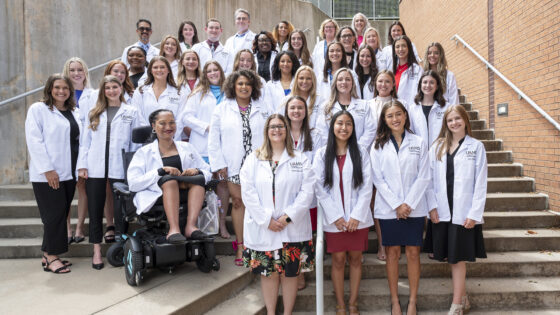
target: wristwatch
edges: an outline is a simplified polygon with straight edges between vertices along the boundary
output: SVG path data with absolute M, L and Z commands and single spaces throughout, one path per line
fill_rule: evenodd
M 286 217 L 286 221 L 287 223 L 291 223 L 292 221 L 290 217 Z

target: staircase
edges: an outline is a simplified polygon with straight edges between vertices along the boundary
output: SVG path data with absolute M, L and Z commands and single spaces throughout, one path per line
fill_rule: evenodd
M 488 191 L 485 212 L 484 236 L 488 259 L 481 259 L 467 266 L 467 288 L 473 309 L 472 314 L 491 314 L 490 310 L 500 311 L 505 310 L 512 314 L 527 314 L 530 309 L 532 314 L 552 314 L 560 311 L 560 216 L 548 211 L 548 195 L 535 192 L 534 179 L 523 176 L 523 164 L 513 163 L 513 152 L 504 151 L 502 141 L 495 138 L 494 131 L 486 128 L 486 121 L 479 119 L 477 111 L 461 96 L 462 104 L 468 111 L 475 138 L 483 142 L 487 151 L 488 163 Z M 41 257 L 42 224 L 30 184 L 0 186 L 0 259 Z M 431 261 L 423 253 L 421 257 L 422 269 L 417 309 L 424 314 L 445 314 L 451 303 L 452 293 L 450 269 L 448 264 Z M 370 233 L 369 251 L 365 254 L 359 305 L 363 314 L 388 313 L 390 301 L 384 263 L 376 260 L 377 244 L 375 231 Z M 237 313 L 242 314 L 260 314 L 265 310 L 258 281 L 247 285 L 247 277 L 237 285 L 239 293 L 228 300 L 224 296 L 219 305 L 214 300 L 211 305 L 217 305 L 209 314 Z M 298 293 L 295 310 L 299 314 L 314 313 L 316 291 L 314 279 L 315 274 L 308 274 L 308 287 Z M 330 280 L 330 258 L 325 259 L 325 310 L 329 313 L 335 309 L 334 294 Z M 401 257 L 399 289 L 403 309 L 408 299 L 408 286 L 406 278 L 406 257 Z M 75 257 L 91 257 L 92 245 L 84 243 L 71 245 L 66 256 Z M 217 255 L 234 255 L 229 241 L 218 238 L 216 242 Z M 72 205 L 73 224 L 77 213 L 77 199 Z M 85 235 L 89 230 L 86 219 Z M 107 249 L 107 245 L 103 244 L 103 252 Z

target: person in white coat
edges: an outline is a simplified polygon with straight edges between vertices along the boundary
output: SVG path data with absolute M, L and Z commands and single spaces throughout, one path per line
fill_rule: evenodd
M 200 83 L 192 92 L 187 99 L 185 109 L 180 115 L 179 119 L 181 123 L 177 125 L 182 125 L 190 130 L 190 137 L 189 141 L 196 149 L 206 163 L 209 164 L 208 151 L 208 139 L 212 114 L 215 108 L 224 100 L 223 83 L 225 79 L 225 75 L 220 65 L 217 61 L 209 61 L 204 67 L 201 77 Z M 229 205 L 229 195 L 226 181 L 220 181 L 217 187 L 216 192 L 221 201 L 221 205 Z M 226 212 L 222 207 L 220 210 L 220 221 L 219 230 L 222 238 L 231 238 L 226 226 Z M 214 178 L 218 178 L 217 172 L 213 173 Z
M 235 56 L 240 50 L 245 49 L 252 50 L 253 41 L 256 34 L 252 31 L 249 28 L 251 22 L 250 17 L 250 13 L 246 10 L 242 8 L 239 8 L 234 12 L 235 24 L 237 32 L 232 37 L 228 38 L 225 44 L 225 49 L 230 52 L 231 55 Z
M 254 53 L 255 62 L 257 70 L 258 75 L 268 82 L 272 76 L 272 68 L 277 52 L 275 46 L 276 42 L 271 33 L 266 31 L 262 31 L 255 36 L 253 43 L 252 50 Z
M 438 138 L 430 150 L 429 160 L 432 177 L 428 201 L 430 210 L 429 214 L 432 222 L 432 230 L 426 232 L 426 238 L 424 244 L 425 251 L 434 253 L 434 259 L 451 264 L 453 288 L 453 299 L 449 315 L 459 315 L 470 308 L 465 286 L 466 278 L 466 261 L 473 262 L 478 258 L 486 258 L 482 228 L 484 211 L 486 199 L 488 171 L 486 153 L 484 146 L 480 141 L 473 138 L 467 111 L 460 105 L 452 105 L 446 111 L 443 120 L 443 126 Z
M 357 48 L 358 46 L 356 40 L 356 34 L 354 30 L 349 26 L 341 27 L 336 36 L 336 40 L 341 43 L 342 43 L 344 50 L 343 50 L 347 64 L 349 68 L 355 71 L 355 68 L 357 64 Z
M 192 48 L 199 56 L 201 66 L 205 65 L 209 60 L 217 60 L 226 74 L 231 73 L 234 55 L 226 49 L 220 42 L 220 37 L 223 31 L 220 21 L 216 19 L 210 18 L 206 24 L 205 30 L 208 39 L 193 46 Z
M 195 44 L 199 43 L 198 32 L 195 24 L 191 21 L 182 21 L 179 27 L 177 37 L 180 43 L 180 47 L 183 54 L 187 50 L 192 48 Z
M 180 58 L 182 54 L 182 50 L 181 49 L 179 40 L 175 36 L 171 35 L 166 35 L 162 40 L 160 45 L 161 49 L 159 55 L 166 58 L 170 64 L 172 71 L 173 77 L 177 83 L 178 70 L 178 66 Z
M 386 69 L 393 70 L 393 62 L 394 58 L 392 50 L 393 45 L 395 40 L 399 37 L 406 34 L 403 24 L 399 21 L 394 21 L 391 25 L 388 31 L 387 40 L 388 38 L 387 45 L 383 48 L 383 52 L 386 57 Z M 415 57 L 418 62 L 422 61 L 418 54 L 417 50 L 414 44 L 411 41 L 411 51 L 413 51 Z
M 266 83 L 265 79 L 259 76 L 257 72 L 257 62 L 251 50 L 249 49 L 242 49 L 237 52 L 234 59 L 233 71 L 244 70 L 250 70 L 256 73 L 263 87 L 265 87 Z M 264 92 L 261 96 L 261 100 L 265 99 L 264 98 Z
M 436 41 L 428 45 L 423 63 L 424 71 L 432 70 L 438 73 L 441 79 L 444 93 L 443 98 L 451 105 L 456 105 L 460 103 L 455 75 L 446 68 L 448 68 L 444 50 L 442 45 Z
M 316 123 L 316 127 L 320 135 L 320 141 L 317 145 L 324 145 L 327 141 L 330 123 L 333 116 L 336 112 L 344 110 L 352 114 L 354 122 L 354 129 L 359 145 L 363 146 L 368 149 L 374 141 L 377 124 L 373 119 L 370 111 L 370 107 L 366 101 L 359 99 L 357 95 L 355 82 L 353 79 L 351 70 L 347 68 L 340 68 L 334 75 L 332 87 L 329 100 L 322 104 Z
M 404 105 L 396 100 L 386 103 L 383 107 L 374 145 L 371 150 L 371 156 L 373 172 L 373 182 L 376 188 L 376 195 L 374 209 L 374 215 L 381 225 L 382 243 L 387 253 L 386 266 L 387 278 L 391 296 L 391 307 L 392 313 L 402 313 L 398 295 L 399 262 L 401 251 L 401 246 L 405 246 L 407 261 L 407 269 L 410 291 L 406 314 L 415 314 L 420 274 L 420 253 L 424 223 L 428 210 L 425 192 L 430 180 L 430 174 L 428 164 L 428 148 L 425 141 L 420 137 L 413 134 L 410 128 L 409 116 Z
M 360 46 L 368 45 L 374 50 L 375 54 L 375 58 L 378 71 L 387 69 L 387 57 L 384 53 L 381 45 L 379 33 L 376 28 L 368 27 L 364 33 L 364 40 Z
M 62 74 L 70 79 L 74 90 L 73 97 L 79 113 L 81 127 L 83 127 L 85 122 L 85 118 L 87 115 L 88 106 L 95 94 L 93 89 L 90 86 L 90 82 L 88 68 L 84 60 L 78 57 L 72 57 L 67 60 L 63 67 Z M 68 242 L 69 244 L 74 242 L 79 243 L 86 239 L 83 232 L 85 219 L 87 214 L 87 198 L 85 188 L 85 182 L 79 179 L 76 187 L 78 191 L 78 221 L 76 225 L 75 235 L 73 235 L 70 220 L 71 214 L 69 213 L 67 218 L 68 232 Z
M 70 262 L 59 260 L 59 255 L 63 254 L 68 251 L 67 230 L 66 219 L 69 213 L 76 186 L 76 163 L 78 156 L 81 125 L 78 112 L 75 108 L 74 91 L 70 79 L 60 74 L 54 74 L 49 77 L 44 88 L 42 101 L 32 104 L 28 110 L 25 122 L 25 134 L 29 156 L 29 177 L 37 203 L 43 225 L 43 237 L 41 249 L 43 254 L 42 261 L 44 271 L 50 271 L 57 274 L 70 272 Z
M 266 83 L 265 90 L 265 98 L 264 100 L 268 106 L 272 108 L 273 112 L 277 112 L 279 109 L 282 101 L 291 91 L 296 71 L 297 71 L 300 66 L 298 59 L 292 51 L 285 51 L 278 53 L 274 60 L 272 70 L 271 80 Z
M 147 69 L 146 68 L 147 64 L 146 60 L 147 56 L 145 51 L 139 46 L 132 46 L 128 49 L 127 54 L 129 76 L 134 88 L 138 88 L 140 80 L 143 76 Z
M 202 66 L 200 65 L 200 61 L 198 55 L 195 51 L 189 49 L 184 51 L 180 59 L 179 66 L 179 71 L 177 79 L 178 92 L 180 96 L 180 101 L 178 102 L 182 105 L 186 104 L 188 98 L 197 85 L 199 84 L 200 80 Z M 177 129 L 176 140 L 189 141 L 191 129 L 184 126 L 182 118 L 180 118 L 185 109 L 184 105 L 180 110 L 179 115 L 179 121 L 177 121 Z
M 293 25 L 288 21 L 283 20 L 276 25 L 272 31 L 272 35 L 276 43 L 276 51 L 279 53 L 288 50 L 289 44 L 289 36 L 295 29 Z
M 145 51 L 146 55 L 146 61 L 150 62 L 152 58 L 159 55 L 159 49 L 154 46 L 150 43 L 150 39 L 152 32 L 152 25 L 150 21 L 146 19 L 139 19 L 136 24 L 136 32 L 139 38 L 139 41 L 129 46 L 124 49 L 122 54 L 121 61 L 128 65 L 128 59 L 127 57 L 130 47 L 135 46 L 139 46 Z
M 399 61 L 393 64 L 392 71 L 394 73 L 396 81 L 396 86 L 398 98 L 406 102 L 407 105 L 414 103 L 414 97 L 416 96 L 418 83 L 423 71 L 422 67 L 419 66 L 415 57 L 411 52 L 411 43 L 409 38 L 405 35 L 397 37 L 393 45 L 393 55 L 394 59 Z
M 93 246 L 92 268 L 99 270 L 104 267 L 101 252 L 101 244 L 103 233 L 103 212 L 106 198 L 114 199 L 110 206 L 119 203 L 110 189 L 116 181 L 124 181 L 124 173 L 122 157 L 122 150 L 129 152 L 135 150 L 131 140 L 132 129 L 137 126 L 138 117 L 136 108 L 126 105 L 123 94 L 124 88 L 117 77 L 110 75 L 104 77 L 101 83 L 95 107 L 89 112 L 81 137 L 77 166 L 79 177 L 86 180 L 86 190 L 88 198 L 89 228 L 89 241 Z M 122 228 L 122 217 L 119 207 L 116 216 L 119 228 L 118 233 L 125 233 Z M 112 231 L 114 241 L 115 227 L 111 216 L 111 222 L 107 222 L 107 231 Z
M 310 130 L 315 129 L 316 119 L 321 105 L 324 101 L 317 93 L 317 81 L 312 68 L 308 66 L 300 66 L 296 72 L 293 85 L 290 94 L 284 97 L 279 108 L 276 112 L 278 113 L 285 114 L 285 105 L 292 96 L 299 96 L 306 101 L 307 106 L 307 112 L 309 113 L 308 122 Z
M 338 23 L 333 19 L 325 19 L 321 24 L 318 32 L 319 32 L 320 41 L 316 43 L 312 53 L 312 57 L 313 67 L 315 74 L 318 79 L 322 79 L 323 75 L 323 70 L 325 62 L 327 58 L 327 47 L 336 39 L 335 37 L 338 32 L 339 28 Z
M 310 218 L 308 210 L 314 195 L 314 177 L 310 162 L 304 154 L 293 149 L 286 119 L 281 114 L 273 114 L 265 122 L 263 145 L 249 156 L 241 169 L 240 176 L 243 201 L 246 206 L 246 214 L 244 220 L 244 241 L 243 262 L 245 267 L 251 268 L 253 274 L 260 275 L 262 293 L 268 314 L 275 314 L 280 283 L 282 287 L 284 314 L 291 314 L 295 303 L 297 292 L 297 275 L 313 270 L 315 254 L 313 245 Z
M 309 52 L 307 41 L 305 34 L 302 30 L 295 30 L 289 34 L 289 43 L 288 50 L 293 52 L 297 57 L 299 61 L 300 65 L 305 65 L 313 67 L 311 56 Z
M 266 120 L 272 112 L 267 105 L 259 101 L 262 87 L 259 79 L 255 72 L 248 70 L 239 70 L 231 74 L 225 81 L 224 90 L 226 98 L 213 112 L 210 125 L 208 149 L 211 170 L 218 173 L 220 179 L 227 179 L 229 192 L 232 200 L 232 210 L 231 215 L 236 239 L 233 243 L 236 252 L 235 264 L 241 267 L 243 248 L 243 220 L 245 209 L 242 199 L 239 177 L 239 172 L 248 155 L 262 144 L 263 140 L 262 132 Z
M 360 11 L 353 16 L 351 26 L 352 24 L 352 28 L 356 34 L 356 38 L 357 46 L 359 47 L 362 43 L 365 37 L 365 30 L 372 27 L 367 17 L 362 13 Z
M 194 184 L 182 182 L 181 177 L 203 174 L 206 182 L 210 180 L 212 176 L 208 166 L 190 143 L 172 140 L 176 129 L 174 114 L 169 109 L 158 109 L 150 115 L 150 123 L 156 138 L 153 142 L 141 148 L 134 154 L 127 171 L 127 177 L 130 190 L 136 193 L 133 200 L 138 214 L 149 211 L 156 203 L 162 202 L 169 227 L 167 238 L 168 243 L 178 244 L 183 243 L 187 238 L 194 239 L 202 239 L 207 236 L 196 227 L 198 216 L 203 204 L 205 196 L 205 187 Z M 188 211 L 184 235 L 180 232 L 179 221 L 179 211 L 180 203 L 187 196 Z
M 166 58 L 161 56 L 156 56 L 150 62 L 148 68 L 148 76 L 146 82 L 135 90 L 132 101 L 132 105 L 138 109 L 139 119 L 140 125 L 149 125 L 149 117 L 151 113 L 158 109 L 168 109 L 172 111 L 175 117 L 181 111 L 180 102 L 180 96 L 171 69 L 170 65 Z
M 376 59 L 374 50 L 370 46 L 366 45 L 360 47 L 358 51 L 358 58 L 356 66 L 355 71 L 358 77 L 359 82 L 359 86 L 357 86 L 363 99 L 367 101 L 373 99 L 374 95 L 375 78 L 376 78 L 378 71 Z
M 423 138 L 430 148 L 439 135 L 442 125 L 444 113 L 449 106 L 443 96 L 443 84 L 438 74 L 434 70 L 429 70 L 421 76 L 418 86 L 418 93 L 413 104 L 409 105 L 408 110 L 410 114 L 411 130 L 417 135 Z
M 318 93 L 323 99 L 328 100 L 331 96 L 331 92 L 333 84 L 333 77 L 335 72 L 342 68 L 349 68 L 345 57 L 344 59 L 344 47 L 340 42 L 336 41 L 328 45 L 327 56 L 322 73 L 320 75 L 318 78 Z M 356 86 L 358 86 L 359 82 L 358 78 L 355 72 L 351 69 L 351 73 L 354 80 Z M 361 95 L 357 89 L 357 94 L 358 98 L 361 98 Z
M 369 208 L 373 185 L 371 163 L 369 155 L 365 147 L 358 144 L 353 116 L 347 110 L 335 113 L 330 123 L 328 141 L 326 146 L 317 150 L 313 162 L 313 168 L 316 178 L 315 190 L 317 199 L 324 214 L 323 221 L 317 224 L 323 224 L 327 246 L 327 252 L 332 254 L 332 266 L 331 275 L 337 303 L 336 309 L 337 313 L 346 310 L 344 298 L 344 270 L 347 261 L 350 268 L 350 288 L 349 305 L 350 313 L 358 313 L 358 295 L 362 269 L 362 252 L 368 249 L 368 230 L 373 224 L 372 214 Z

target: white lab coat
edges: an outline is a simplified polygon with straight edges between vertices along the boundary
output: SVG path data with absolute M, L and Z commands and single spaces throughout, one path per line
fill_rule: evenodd
M 488 171 L 486 153 L 484 146 L 481 142 L 467 135 L 455 155 L 454 160 L 453 218 L 451 218 L 447 195 L 447 184 L 446 180 L 447 160 L 447 155 L 443 155 L 441 161 L 436 160 L 437 146 L 435 143 L 430 149 L 429 157 L 430 169 L 432 176 L 431 184 L 428 190 L 428 202 L 430 210 L 436 208 L 440 221 L 448 222 L 450 221 L 454 224 L 463 225 L 467 218 L 474 220 L 478 224 L 484 223 L 483 215 L 486 199 Z
M 275 81 L 271 79 L 271 80 L 267 82 L 264 91 L 265 96 L 264 100 L 268 107 L 272 109 L 274 113 L 277 112 L 281 109 L 284 99 L 285 101 L 286 96 L 285 92 L 280 80 Z M 290 84 L 290 89 L 294 88 L 293 87 L 295 76 Z
M 327 82 L 323 82 L 323 76 L 322 71 L 320 77 L 317 77 L 317 82 L 318 86 L 317 89 L 317 93 L 325 100 L 326 100 L 330 99 L 331 93 L 331 87 L 333 83 L 332 79 L 329 77 L 327 77 Z M 357 91 L 358 98 L 362 98 L 360 89 L 359 88 L 359 80 L 357 74 L 352 70 L 351 69 L 352 76 L 354 80 L 354 85 L 356 88 L 356 93 Z M 333 75 L 334 78 L 334 72 L 332 75 Z
M 408 104 L 415 104 L 414 99 L 418 92 L 418 84 L 421 77 L 423 73 L 423 69 L 417 64 L 411 64 L 401 75 L 397 92 L 398 98 L 404 100 Z
M 405 131 L 405 135 L 398 152 L 398 154 L 391 139 L 381 148 L 376 149 L 372 145 L 370 157 L 371 156 L 373 172 L 373 182 L 377 190 L 376 194 L 374 210 L 374 215 L 376 219 L 397 219 L 396 208 L 404 203 L 408 204 L 412 209 L 409 217 L 425 217 L 428 213 L 428 208 L 425 196 L 425 192 L 430 182 L 430 175 L 428 161 L 428 148 L 424 140 L 420 137 Z
M 87 102 L 84 102 L 80 107 L 80 116 L 83 122 L 83 125 L 84 129 L 87 128 L 86 121 L 89 116 L 89 112 L 96 106 L 98 98 L 99 89 L 96 89 L 91 92 L 89 98 L 88 96 Z M 131 105 L 132 101 L 132 96 L 130 95 L 126 92 L 124 92 L 123 96 L 127 105 Z
M 315 100 L 315 102 L 313 105 L 313 109 L 310 111 L 308 110 L 309 118 L 308 120 L 310 129 L 314 129 L 316 125 L 316 122 L 321 105 L 324 101 L 317 93 Z M 287 101 L 291 96 L 291 94 L 284 97 L 281 102 L 281 106 L 280 106 L 276 109 L 276 113 L 284 115 L 285 113 L 285 106 L 284 106 Z M 310 97 L 308 97 L 306 101 L 307 105 L 308 109 L 311 107 L 310 101 Z
M 247 49 L 252 50 L 253 41 L 256 35 L 253 31 L 247 30 L 244 36 L 236 38 L 237 33 L 228 38 L 224 46 L 227 51 L 228 51 L 234 58 L 238 51 L 243 49 Z M 232 67 L 233 70 L 233 64 Z
M 140 125 L 149 125 L 149 115 L 154 111 L 160 109 L 166 109 L 171 110 L 176 118 L 177 118 L 180 111 L 180 97 L 176 88 L 170 85 L 162 92 L 158 100 L 156 97 L 153 88 L 153 84 L 142 87 L 143 93 L 140 92 L 140 87 L 135 90 L 132 100 L 132 105 L 138 109 L 138 112 Z
M 254 152 L 248 156 L 241 170 L 240 175 L 242 199 L 246 209 L 243 233 L 245 246 L 251 249 L 259 251 L 268 251 L 282 248 L 284 242 L 300 242 L 312 240 L 312 230 L 309 209 L 314 196 L 314 177 L 310 162 L 305 155 L 295 151 L 293 157 L 289 156 L 285 149 L 275 171 L 274 182 L 275 195 L 273 200 L 273 174 L 268 160 L 259 160 Z M 275 232 L 267 229 L 272 218 L 277 219 L 285 214 L 292 220 L 281 232 Z
M 65 181 L 73 179 L 71 160 L 70 133 L 70 123 L 54 105 L 52 112 L 44 102 L 38 102 L 31 105 L 27 113 L 25 124 L 25 133 L 27 145 L 29 153 L 29 178 L 30 182 L 47 182 L 44 172 L 54 170 L 57 172 L 60 181 Z M 77 108 L 72 113 L 81 133 L 82 125 Z
M 271 56 L 269 64 L 270 77 L 272 81 L 272 70 L 275 58 L 276 58 L 277 54 L 277 52 L 273 50 L 270 52 Z M 254 62 L 256 66 L 256 72 L 258 75 L 259 71 L 259 64 L 258 60 L 257 55 L 258 54 L 254 53 Z
M 451 105 L 455 105 L 460 104 L 457 85 L 456 80 L 454 74 L 450 71 L 448 69 L 446 77 L 446 88 L 445 92 L 443 96 L 447 103 Z
M 172 72 L 173 77 L 177 85 L 178 65 L 178 60 L 174 60 L 174 61 L 170 63 L 170 65 Z M 138 86 L 143 86 L 146 81 L 148 77 L 148 73 L 149 72 L 145 71 L 138 81 Z
M 153 57 L 158 56 L 160 52 L 160 50 L 153 45 L 151 43 L 146 54 L 146 61 L 149 63 Z M 130 47 L 134 46 L 138 46 L 142 47 L 141 43 L 139 42 L 138 42 L 134 44 L 126 47 L 123 51 L 123 53 L 121 57 L 121 61 L 126 64 L 127 68 L 131 67 L 130 66 L 127 60 L 127 53 Z
M 383 97 L 377 96 L 367 102 L 370 108 L 370 109 L 372 116 L 376 123 L 376 126 L 380 125 L 379 124 L 380 115 L 383 107 L 386 103 L 392 101 L 393 99 L 391 96 L 387 97 Z M 400 99 L 395 99 L 397 100 L 403 104 L 408 111 L 408 106 L 406 102 Z
M 76 106 L 78 110 L 80 118 L 80 122 L 83 128 L 89 110 L 94 107 L 98 97 L 98 91 L 90 88 L 84 88 Z
M 276 47 L 276 49 L 278 52 L 287 51 L 289 47 L 289 40 L 286 40 L 281 47 L 279 42 L 277 42 Z
M 316 177 L 315 190 L 317 199 L 321 206 L 324 213 L 323 224 L 325 232 L 340 232 L 333 223 L 340 218 L 348 221 L 352 218 L 359 221 L 358 230 L 372 226 L 374 223 L 369 205 L 371 200 L 373 187 L 372 176 L 372 171 L 370 158 L 365 148 L 360 147 L 361 160 L 362 166 L 363 182 L 360 187 L 354 188 L 352 183 L 353 165 L 350 154 L 347 150 L 345 161 L 342 172 L 342 176 L 344 195 L 344 208 L 342 205 L 342 199 L 339 186 L 340 178 L 338 166 L 336 161 L 332 164 L 333 180 L 333 184 L 332 188 L 328 188 L 323 185 L 325 176 L 324 171 L 325 163 L 324 159 L 326 147 L 321 147 L 316 153 L 313 162 L 313 169 Z
M 366 101 L 359 99 L 352 98 L 349 106 L 348 107 L 348 111 L 353 117 L 355 125 L 354 131 L 356 135 L 359 144 L 368 150 L 375 138 L 377 127 L 377 122 L 374 120 L 370 111 L 370 107 Z M 316 121 L 316 126 L 321 136 L 321 141 L 320 146 L 326 145 L 327 141 L 331 118 L 336 113 L 342 110 L 339 102 L 335 102 L 333 107 L 329 115 L 325 115 L 325 108 L 328 102 L 324 102 L 319 110 L 319 114 Z
M 234 55 L 227 51 L 221 43 L 218 46 L 213 53 L 210 47 L 206 41 L 204 41 L 194 45 L 192 48 L 199 55 L 200 63 L 201 70 L 207 62 L 213 60 L 217 61 L 221 66 L 223 71 L 227 75 L 232 72 Z
M 393 64 L 392 49 L 392 45 L 389 45 L 383 48 L 383 52 L 385 56 L 386 62 L 386 69 L 392 72 L 393 70 Z M 422 62 L 422 58 L 419 57 L 417 50 L 414 44 L 415 43 L 412 43 L 413 51 L 417 61 L 420 64 Z
M 238 175 L 241 167 L 241 163 L 245 152 L 243 145 L 243 124 L 236 99 L 224 99 L 220 105 L 216 107 L 212 115 L 208 143 L 208 155 L 212 171 L 214 172 L 227 167 L 228 177 Z M 260 147 L 263 142 L 263 131 L 266 120 L 272 112 L 266 104 L 258 101 L 252 101 L 251 109 L 249 117 L 251 130 L 251 146 L 253 151 Z
M 371 87 L 371 91 L 369 85 L 372 79 L 371 80 L 371 76 L 366 82 L 363 89 L 363 93 L 361 90 L 362 97 L 360 97 L 364 100 L 368 101 L 373 99 L 374 97 L 374 92 L 375 86 Z M 359 89 L 359 85 L 356 85 L 357 89 Z
M 124 179 L 125 175 L 122 157 L 122 149 L 126 152 L 130 152 L 135 150 L 137 146 L 131 141 L 132 129 L 138 126 L 138 113 L 135 107 L 122 103 L 116 114 L 111 122 L 111 127 L 109 147 L 108 168 L 108 178 L 115 179 Z M 103 111 L 99 117 L 99 123 L 95 132 L 89 127 L 90 123 L 89 114 L 80 138 L 80 147 L 76 169 L 88 169 L 88 177 L 95 178 L 105 178 L 105 172 L 106 137 L 107 127 L 107 111 Z
M 449 106 L 449 103 L 442 107 L 437 101 L 435 101 L 430 111 L 427 124 L 422 107 L 423 105 L 414 103 L 408 107 L 409 117 L 411 130 L 417 135 L 423 138 L 430 147 L 438 137 L 442 127 L 443 118 L 446 110 Z
M 186 102 L 185 109 L 180 117 L 181 125 L 191 128 L 191 132 L 189 141 L 197 150 L 200 155 L 204 157 L 208 157 L 208 138 L 209 134 L 208 129 L 210 126 L 212 114 L 217 105 L 216 99 L 210 90 L 207 94 L 202 95 L 202 92 L 198 92 L 190 96 Z
M 316 44 L 314 48 L 311 56 L 313 64 L 313 69 L 318 82 L 321 78 L 323 78 L 323 70 L 325 62 L 325 50 L 326 40 L 321 40 Z
M 150 210 L 162 193 L 161 187 L 157 184 L 161 177 L 158 173 L 158 169 L 163 168 L 163 163 L 158 145 L 158 139 L 153 142 L 139 149 L 134 155 L 130 163 L 127 173 L 128 184 L 131 191 L 136 193 L 133 200 L 137 214 L 141 214 Z M 174 141 L 181 160 L 183 171 L 190 168 L 198 168 L 203 174 L 207 183 L 213 177 L 209 170 L 209 167 L 200 156 L 192 145 L 186 142 Z
M 376 53 L 376 64 L 378 72 L 382 71 L 387 69 L 387 57 L 383 51 L 383 49 L 378 49 Z M 392 69 L 389 69 L 389 71 L 392 71 Z

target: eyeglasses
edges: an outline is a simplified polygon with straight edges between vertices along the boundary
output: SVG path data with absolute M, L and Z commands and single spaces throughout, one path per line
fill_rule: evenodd
M 139 27 L 138 30 L 142 32 L 149 32 L 153 30 L 149 27 Z
M 280 131 L 285 129 L 285 126 L 283 125 L 271 125 L 267 127 L 269 128 L 267 129 L 271 130 L 275 130 Z
M 351 38 L 354 36 L 351 34 L 344 34 L 346 35 L 341 35 L 341 38 L 346 39 Z

